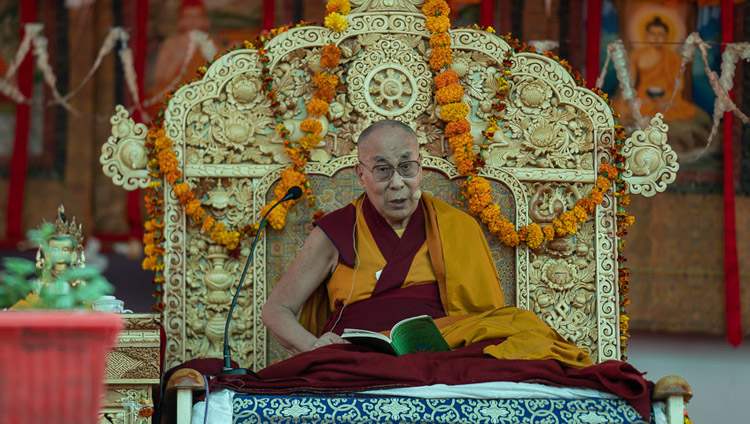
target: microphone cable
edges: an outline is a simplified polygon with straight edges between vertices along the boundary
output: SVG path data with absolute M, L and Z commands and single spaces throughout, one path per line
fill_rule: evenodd
M 341 319 L 344 310 L 351 298 L 355 284 L 355 277 L 360 265 L 360 261 L 357 248 L 356 232 L 358 220 L 361 213 L 362 206 L 364 199 L 365 194 L 362 199 L 357 208 L 357 212 L 355 215 L 355 221 L 352 232 L 352 239 L 355 258 L 355 264 L 352 275 L 352 281 L 349 294 L 346 300 L 342 305 L 339 315 L 331 328 L 331 333 L 335 328 Z

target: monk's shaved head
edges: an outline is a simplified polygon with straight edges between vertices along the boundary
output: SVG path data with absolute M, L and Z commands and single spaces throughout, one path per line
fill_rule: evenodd
M 418 139 L 413 130 L 402 122 L 391 120 L 383 120 L 373 124 L 363 131 L 358 140 L 358 156 L 359 162 L 355 167 L 358 185 L 364 187 L 369 201 L 392 228 L 397 229 L 405 228 L 414 212 L 419 205 L 421 194 L 419 187 L 422 177 Z M 378 177 L 372 172 L 378 168 Z
M 408 125 L 396 120 L 381 120 L 372 124 L 361 133 L 357 141 L 358 153 L 358 158 L 362 159 L 362 151 L 367 149 L 369 142 L 379 137 L 397 137 L 403 140 L 404 144 L 410 147 L 414 147 L 418 150 L 418 143 L 416 134 Z

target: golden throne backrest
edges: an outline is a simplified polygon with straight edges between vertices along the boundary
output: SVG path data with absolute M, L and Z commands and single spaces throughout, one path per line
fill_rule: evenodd
M 432 79 L 426 54 L 428 35 L 423 26 L 423 18 L 417 14 L 375 13 L 351 14 L 350 29 L 338 35 L 319 27 L 292 28 L 267 44 L 272 76 L 287 112 L 284 123 L 296 138 L 310 92 L 310 64 L 315 63 L 321 45 L 337 41 L 348 57 L 341 69 L 347 92 L 337 96 L 325 121 L 325 146 L 314 150 L 307 172 L 337 156 L 356 153 L 354 142 L 358 133 L 372 121 L 383 118 L 399 119 L 416 128 L 425 158 L 447 158 L 450 154 L 432 98 Z M 520 226 L 533 220 L 542 224 L 588 191 L 596 179 L 595 164 L 609 161 L 608 147 L 613 143 L 613 121 L 607 103 L 589 91 L 579 88 L 559 63 L 538 54 L 522 53 L 514 55 L 503 133 L 486 151 L 487 166 L 482 171 L 489 176 L 505 175 L 519 186 L 527 206 L 519 210 Z M 285 160 L 270 106 L 258 89 L 261 76 L 256 52 L 238 49 L 219 58 L 201 81 L 179 89 L 167 108 L 165 126 L 191 185 L 203 193 L 203 203 L 212 214 L 234 228 L 257 220 L 268 191 L 259 190 L 259 182 Z M 518 246 L 516 305 L 532 310 L 564 336 L 590 350 L 597 361 L 619 357 L 618 315 L 614 231 L 614 204 L 610 194 L 578 235 L 546 245 L 534 253 Z M 194 223 L 186 222 L 183 208 L 171 192 L 167 195 L 167 274 L 165 319 L 169 335 L 166 353 L 177 362 L 195 357 L 221 356 L 223 327 L 231 291 L 249 249 L 246 241 L 238 258 L 232 258 Z M 482 31 L 463 29 L 451 31 L 455 51 L 454 68 L 459 69 L 473 110 L 470 118 L 477 141 L 485 127 L 500 69 L 497 65 L 509 47 L 502 39 Z M 263 259 L 259 248 L 254 259 L 254 275 L 246 280 L 230 330 L 234 360 L 258 370 L 269 363 L 264 354 L 269 347 L 258 313 L 267 293 L 262 274 Z M 379 90 L 397 80 L 411 88 L 411 97 L 407 96 L 390 104 Z M 386 114 L 388 106 L 398 112 Z
M 370 122 L 384 118 L 399 119 L 416 129 L 426 166 L 442 169 L 438 162 L 451 159 L 434 100 L 432 75 L 429 65 L 429 36 L 419 0 L 354 0 L 348 28 L 340 34 L 319 26 L 294 27 L 266 42 L 271 82 L 279 94 L 279 114 L 295 142 L 302 134 L 298 125 L 307 116 L 303 106 L 312 96 L 311 74 L 318 69 L 321 47 L 333 42 L 343 49 L 342 61 L 336 72 L 344 83 L 323 119 L 324 144 L 313 150 L 307 173 L 333 175 L 330 164 L 356 153 L 355 138 Z M 498 133 L 484 153 L 487 165 L 480 172 L 505 184 L 513 192 L 517 226 L 535 222 L 544 226 L 593 187 L 599 163 L 609 163 L 615 139 L 613 115 L 606 101 L 589 90 L 578 86 L 564 66 L 543 55 L 528 52 L 512 54 L 509 79 L 510 87 Z M 260 211 L 287 160 L 272 103 L 262 89 L 264 75 L 258 51 L 239 48 L 216 59 L 201 78 L 178 89 L 166 107 L 163 124 L 183 174 L 209 214 L 234 229 L 260 220 Z M 616 227 L 616 200 L 611 189 L 577 233 L 530 250 L 525 246 L 515 247 L 515 305 L 532 310 L 565 337 L 589 350 L 596 362 L 620 358 L 620 341 Z M 200 230 L 200 225 L 187 219 L 185 210 L 167 183 L 163 182 L 165 215 L 164 324 L 167 335 L 165 367 L 198 357 L 221 357 L 225 319 L 238 277 L 248 255 L 250 239 L 243 241 L 236 257 Z M 465 90 L 476 148 L 481 143 L 502 73 L 502 61 L 510 48 L 504 39 L 477 29 L 452 29 L 453 69 L 459 74 Z M 657 116 L 646 130 L 636 132 L 622 150 L 630 192 L 653 195 L 675 179 L 676 158 L 666 142 L 666 129 Z M 258 307 L 266 297 L 265 249 L 258 249 L 253 269 L 244 283 L 230 330 L 233 359 L 256 369 L 268 364 L 265 330 L 259 322 Z M 112 136 L 102 149 L 101 164 L 115 183 L 130 189 L 151 185 L 147 165 L 146 126 L 136 125 L 121 106 L 112 121 Z M 456 173 L 454 166 L 445 174 L 452 179 Z
M 266 298 L 297 254 L 312 229 L 311 217 L 312 211 L 305 202 L 300 202 L 288 213 L 285 227 L 279 231 L 269 230 L 261 243 L 265 243 L 265 257 L 259 257 L 255 275 L 256 287 L 266 286 L 266 295 L 257 295 L 254 307 L 255 329 L 262 329 L 260 311 Z M 316 195 L 317 208 L 327 213 L 346 205 L 364 191 L 357 185 L 353 165 L 357 163 L 357 156 L 346 156 L 312 168 L 308 171 L 311 188 Z M 443 159 L 428 157 L 423 168 L 422 190 L 451 204 L 461 199 L 460 184 L 465 180 L 458 177 L 453 164 Z M 517 262 L 523 261 L 524 257 L 517 257 L 520 252 L 499 242 L 497 238 L 491 235 L 486 226 L 482 226 L 500 277 L 505 303 L 509 305 L 516 305 Z M 517 220 L 517 204 L 526 205 L 521 186 L 506 174 L 489 180 L 503 213 L 515 224 Z M 256 347 L 254 360 L 260 363 L 272 364 L 289 356 L 275 339 L 267 334 L 255 332 Z M 272 172 L 261 180 L 258 189 L 258 194 L 266 190 L 265 203 L 272 203 L 274 197 L 273 190 L 278 182 L 278 172 Z M 522 197 L 518 201 L 515 196 Z

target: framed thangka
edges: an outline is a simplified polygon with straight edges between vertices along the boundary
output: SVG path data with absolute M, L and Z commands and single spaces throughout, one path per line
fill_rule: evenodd
M 148 111 L 153 116 L 158 112 L 165 94 L 176 87 L 179 83 L 193 79 L 198 68 L 207 64 L 215 55 L 243 42 L 257 37 L 261 30 L 263 14 L 263 0 L 173 0 L 169 1 L 151 0 L 149 4 L 149 24 L 146 92 Z
M 709 46 L 706 57 L 709 69 L 720 74 L 721 48 L 720 6 L 701 6 L 699 1 L 673 1 L 605 0 L 603 4 L 601 59 L 604 64 L 608 45 L 618 39 L 623 40 L 636 100 L 640 102 L 640 113 L 646 122 L 657 113 L 664 114 L 670 146 L 677 152 L 680 166 L 676 181 L 661 195 L 647 200 L 634 195 L 627 209 L 637 220 L 625 239 L 631 285 L 629 313 L 631 330 L 722 335 L 725 331 L 724 267 L 723 126 L 719 127 L 716 136 L 709 141 L 715 96 L 706 73 L 706 64 L 698 48 L 678 83 L 682 59 L 682 48 L 689 34 L 696 32 Z M 621 115 L 620 121 L 632 134 L 637 128 L 631 105 L 624 97 L 617 71 L 611 62 L 602 89 L 612 97 L 614 109 Z M 747 197 L 737 196 L 737 235 L 746 234 L 750 229 L 750 202 Z M 734 6 L 739 26 L 734 27 L 735 40 L 747 40 L 742 34 L 748 3 Z M 742 109 L 745 84 L 740 64 L 734 81 L 737 103 Z M 750 271 L 750 261 L 739 259 L 743 294 L 750 291 L 750 279 L 744 278 Z M 739 258 L 747 258 L 750 253 L 750 238 L 738 236 L 737 247 Z M 743 298 L 743 325 L 750 325 L 750 297 Z M 735 158 L 745 154 L 739 131 L 735 130 Z M 744 170 L 737 166 L 737 181 Z
M 607 0 L 603 4 L 602 63 L 606 56 L 607 46 L 617 39 L 623 40 L 629 58 L 629 68 L 636 99 L 640 104 L 640 113 L 646 121 L 657 113 L 662 113 L 669 128 L 669 143 L 678 154 L 680 165 L 677 182 L 670 187 L 671 191 L 706 192 L 719 192 L 721 185 L 721 131 L 709 142 L 715 96 L 705 71 L 705 63 L 698 50 L 682 76 L 681 83 L 676 84 L 682 63 L 681 48 L 690 33 L 697 32 L 704 41 L 718 45 L 708 50 L 709 69 L 718 70 L 720 62 L 720 6 L 699 7 L 697 2 L 670 2 Z M 620 122 L 631 131 L 637 129 L 631 103 L 624 98 L 616 70 L 610 68 L 602 89 L 612 97 L 615 109 L 621 116 Z

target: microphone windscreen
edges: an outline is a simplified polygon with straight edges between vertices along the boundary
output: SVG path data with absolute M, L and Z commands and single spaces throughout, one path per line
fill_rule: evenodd
M 284 199 L 288 200 L 292 200 L 300 198 L 302 195 L 302 189 L 298 186 L 292 186 L 287 192 L 285 196 L 284 195 Z

